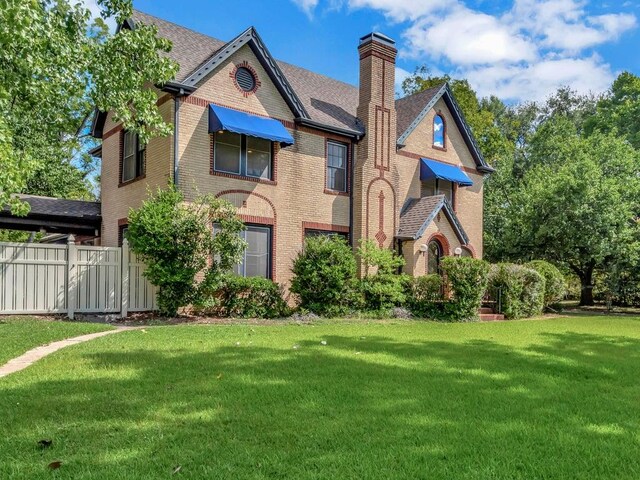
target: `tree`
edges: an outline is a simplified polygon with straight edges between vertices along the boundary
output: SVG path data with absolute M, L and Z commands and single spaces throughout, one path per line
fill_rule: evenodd
M 235 207 L 226 201 L 208 196 L 202 197 L 190 204 L 185 203 L 183 195 L 171 184 L 167 189 L 159 189 L 147 199 L 139 209 L 130 211 L 127 236 L 132 251 L 139 255 L 146 265 L 145 275 L 152 284 L 158 287 L 158 305 L 161 315 L 175 316 L 179 308 L 187 305 L 195 299 L 199 284 L 195 276 L 204 272 L 202 283 L 209 290 L 235 264 L 239 262 L 246 244 L 238 234 L 245 228 L 238 216 Z M 216 234 L 212 235 L 211 227 L 214 223 L 218 228 Z
M 530 150 L 532 165 L 517 188 L 513 191 L 505 212 L 507 223 L 502 240 L 502 247 L 508 257 L 520 260 L 542 258 L 568 267 L 580 278 L 582 287 L 581 305 L 593 305 L 593 276 L 595 269 L 603 269 L 612 262 L 624 257 L 636 238 L 638 229 L 636 217 L 640 203 L 640 180 L 637 175 L 638 153 L 625 141 L 613 135 L 596 133 L 586 138 L 580 135 L 573 121 L 564 115 L 549 120 L 539 128 L 531 143 Z
M 99 18 L 92 23 L 89 10 L 72 0 L 4 0 L 0 9 L 0 164 L 0 206 L 9 205 L 14 213 L 25 214 L 29 207 L 14 197 L 14 193 L 25 192 L 29 180 L 37 177 L 44 164 L 59 165 L 82 156 L 90 141 L 87 134 L 87 123 L 95 106 L 103 111 L 111 111 L 117 121 L 122 121 L 125 128 L 136 131 L 145 143 L 153 136 L 167 134 L 170 130 L 161 117 L 156 106 L 157 94 L 148 86 L 166 83 L 176 75 L 178 65 L 159 53 L 170 51 L 169 41 L 157 38 L 157 28 L 139 24 L 132 30 L 123 27 L 111 36 L 104 21 L 113 17 L 121 26 L 132 13 L 131 0 L 96 0 L 101 9 Z
M 585 128 L 588 134 L 598 131 L 606 133 L 618 134 L 630 142 L 636 149 L 640 150 L 640 77 L 628 72 L 623 72 L 617 77 L 608 93 L 598 102 L 595 114 L 587 120 Z

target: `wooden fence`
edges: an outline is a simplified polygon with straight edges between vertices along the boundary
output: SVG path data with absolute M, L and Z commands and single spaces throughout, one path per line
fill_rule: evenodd
M 129 312 L 156 310 L 155 288 L 143 277 L 144 266 L 129 249 L 125 239 L 123 247 L 96 247 L 75 245 L 71 236 L 67 245 L 32 244 L 22 243 L 0 243 L 0 314 L 65 314 L 72 319 L 76 313 L 118 314 L 125 318 Z

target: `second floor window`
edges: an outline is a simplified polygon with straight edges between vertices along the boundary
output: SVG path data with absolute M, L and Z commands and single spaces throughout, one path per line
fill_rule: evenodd
M 441 149 L 445 148 L 445 126 L 444 121 L 442 116 L 438 114 L 439 115 L 435 115 L 433 123 L 433 146 Z
M 131 181 L 144 175 L 145 165 L 145 152 L 146 146 L 140 142 L 138 135 L 133 132 L 125 131 L 123 135 L 122 168 L 121 182 L 123 183 Z
M 326 186 L 328 189 L 339 192 L 347 192 L 347 146 L 343 144 L 332 142 L 327 142 L 327 163 Z
M 438 195 L 444 195 L 453 207 L 455 204 L 455 188 L 453 183 L 446 180 L 434 179 L 422 181 L 421 195 L 422 197 Z
M 214 134 L 214 160 L 213 165 L 214 171 L 264 179 L 271 179 L 272 161 L 272 141 L 238 134 L 231 132 L 223 131 Z

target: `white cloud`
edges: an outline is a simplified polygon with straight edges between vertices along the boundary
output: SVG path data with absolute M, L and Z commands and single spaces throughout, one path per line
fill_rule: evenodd
M 408 43 L 408 55 L 417 59 L 425 55 L 434 58 L 444 57 L 451 62 L 457 65 L 492 63 L 504 61 L 516 62 L 533 60 L 536 56 L 536 46 L 512 31 L 495 17 L 486 14 L 473 11 L 463 7 L 458 7 L 444 17 L 426 17 L 416 22 L 406 31 L 405 36 Z
M 313 12 L 317 6 L 319 1 L 320 0 L 291 0 L 300 8 L 310 17 L 312 16 Z
M 398 92 L 402 90 L 402 82 L 412 74 L 409 71 L 405 70 L 400 67 L 396 67 L 395 70 L 395 90 L 398 91 Z
M 542 100 L 549 96 L 561 86 L 568 86 L 580 93 L 601 92 L 607 89 L 613 80 L 614 75 L 609 66 L 596 56 L 585 58 L 556 58 L 544 59 L 530 64 L 514 65 L 505 64 L 473 68 L 458 72 L 469 80 L 480 96 L 495 95 L 505 100 Z
M 382 13 L 389 21 L 403 24 L 402 42 L 398 43 L 401 56 L 427 65 L 432 74 L 441 74 L 439 67 L 447 67 L 452 76 L 467 78 L 480 95 L 497 95 L 504 99 L 519 101 L 543 99 L 560 87 L 567 85 L 582 93 L 601 92 L 609 86 L 614 77 L 611 67 L 601 58 L 593 53 L 594 48 L 617 39 L 626 32 L 638 26 L 636 15 L 612 10 L 625 7 L 618 4 L 607 7 L 608 13 L 593 15 L 587 4 L 593 0 L 512 0 L 511 7 L 501 13 L 489 14 L 470 7 L 470 0 L 323 0 L 335 9 L 371 9 Z M 292 0 L 310 14 L 320 5 L 320 0 Z M 405 69 L 396 68 L 396 89 L 400 90 L 401 82 L 410 74 Z

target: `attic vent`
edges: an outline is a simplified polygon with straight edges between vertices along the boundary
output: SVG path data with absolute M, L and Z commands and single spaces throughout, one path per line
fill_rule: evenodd
M 235 77 L 236 82 L 239 87 L 245 92 L 250 92 L 254 91 L 256 84 L 256 80 L 254 75 L 249 69 L 244 67 L 241 67 L 236 70 Z

